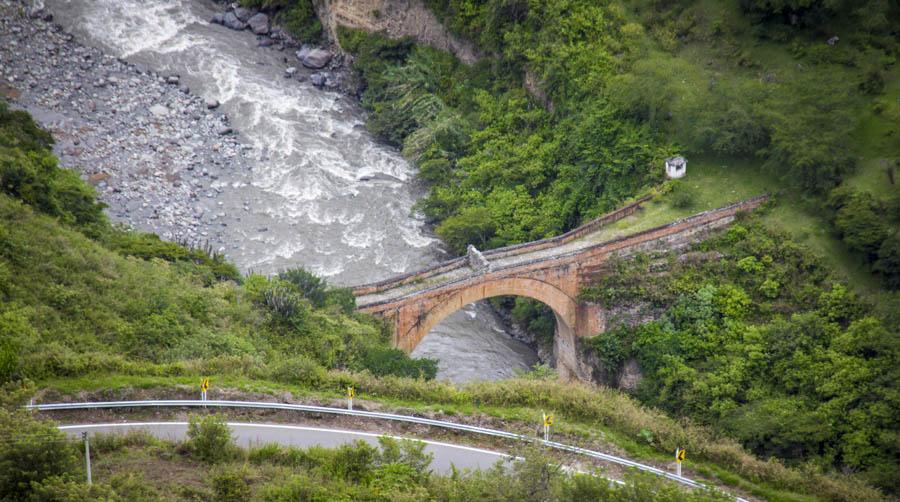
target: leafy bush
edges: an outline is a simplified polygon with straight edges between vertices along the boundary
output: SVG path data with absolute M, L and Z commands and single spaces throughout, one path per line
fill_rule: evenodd
M 220 469 L 214 472 L 210 479 L 215 496 L 215 500 L 223 502 L 243 502 L 251 499 L 252 491 L 246 479 L 247 475 L 247 469 L 231 468 Z
M 198 416 L 194 415 L 190 417 L 187 434 L 188 438 L 185 445 L 189 452 L 198 459 L 204 462 L 213 464 L 222 462 L 234 458 L 236 451 L 231 431 L 227 424 L 223 415 L 214 415 Z
M 833 212 L 832 223 L 849 248 L 862 253 L 872 265 L 873 272 L 881 274 L 887 287 L 894 289 L 900 288 L 900 277 L 897 264 L 900 245 L 900 218 L 896 209 L 896 201 L 887 201 L 876 199 L 870 192 L 859 192 L 847 187 L 840 187 L 829 193 L 828 206 Z
M 21 500 L 28 498 L 34 490 L 39 499 L 50 500 L 66 500 L 62 498 L 50 496 L 51 493 L 60 493 L 55 489 L 62 484 L 69 486 L 69 478 L 81 475 L 77 445 L 72 442 L 50 422 L 36 421 L 24 411 L 10 412 L 0 409 L 0 434 L 4 438 L 0 448 L 0 491 L 6 499 Z M 45 482 L 49 484 L 44 487 L 35 486 Z
M 696 203 L 696 194 L 684 183 L 681 182 L 674 184 L 671 195 L 668 197 L 673 207 L 680 209 L 687 209 L 693 207 Z
M 373 347 L 359 354 L 358 369 L 366 369 L 376 376 L 395 375 L 416 378 L 433 379 L 437 371 L 437 360 L 424 358 L 418 359 L 413 359 L 400 349 Z
M 272 370 L 272 376 L 282 382 L 296 384 L 314 388 L 318 387 L 325 381 L 327 376 L 324 368 L 308 357 L 300 355 L 295 357 L 287 359 L 275 364 Z
M 317 16 L 312 0 L 240 0 L 240 4 L 245 7 L 263 9 L 275 12 L 275 21 L 283 26 L 286 31 L 300 42 L 313 44 L 321 41 L 323 27 Z
M 32 490 L 28 499 L 37 502 L 115 502 L 122 499 L 108 486 L 104 484 L 87 484 L 67 476 L 53 476 L 32 483 Z

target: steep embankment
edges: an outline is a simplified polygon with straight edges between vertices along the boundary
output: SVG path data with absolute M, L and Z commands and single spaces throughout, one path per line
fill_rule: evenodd
M 342 27 L 362 30 L 372 33 L 383 33 L 391 38 L 411 37 L 417 42 L 454 54 L 459 60 L 467 64 L 475 63 L 479 56 L 472 42 L 454 35 L 440 22 L 432 11 L 427 8 L 422 0 L 323 0 L 315 2 L 316 11 L 330 40 L 339 41 L 338 28 Z

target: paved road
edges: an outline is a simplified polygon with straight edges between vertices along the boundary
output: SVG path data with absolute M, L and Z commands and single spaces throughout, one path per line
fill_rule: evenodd
M 229 423 L 237 443 L 242 446 L 254 446 L 271 443 L 287 446 L 308 447 L 317 445 L 325 447 L 334 447 L 360 440 L 376 446 L 381 435 L 363 432 L 274 424 Z M 512 458 L 506 454 L 470 447 L 424 440 L 426 444 L 425 451 L 433 454 L 432 468 L 439 473 L 449 473 L 453 464 L 459 469 L 488 469 L 497 462 Z M 187 422 L 145 422 L 143 423 L 120 423 L 69 425 L 59 426 L 59 429 L 73 436 L 79 436 L 86 430 L 89 434 L 102 433 L 123 433 L 133 430 L 144 430 L 162 439 L 181 440 L 186 437 Z

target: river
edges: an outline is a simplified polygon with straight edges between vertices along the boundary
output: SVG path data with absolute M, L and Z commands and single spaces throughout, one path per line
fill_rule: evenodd
M 362 284 L 428 266 L 447 257 L 438 241 L 411 208 L 424 191 L 415 183 L 414 170 L 395 150 L 376 141 L 364 128 L 365 114 L 353 100 L 341 94 L 318 90 L 309 83 L 283 77 L 287 66 L 306 72 L 290 51 L 258 48 L 257 38 L 248 32 L 236 32 L 208 22 L 223 7 L 204 0 L 45 0 L 45 5 L 59 22 L 81 42 L 163 74 L 176 74 L 198 96 L 218 100 L 242 142 L 248 145 L 249 168 L 241 172 L 222 172 L 215 181 L 217 221 L 204 227 L 203 233 L 215 249 L 220 249 L 243 270 L 269 274 L 300 265 L 339 285 Z M 503 324 L 485 303 L 473 304 L 447 318 L 422 341 L 412 355 L 439 359 L 439 378 L 458 382 L 509 377 L 517 369 L 526 369 L 537 361 L 533 350 L 506 335 Z

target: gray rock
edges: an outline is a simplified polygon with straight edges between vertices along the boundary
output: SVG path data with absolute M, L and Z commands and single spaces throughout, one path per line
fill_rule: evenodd
M 214 14 L 210 21 L 211 23 L 216 24 L 224 24 L 224 21 L 225 13 L 218 13 Z
M 213 99 L 207 99 L 205 102 L 207 109 L 214 109 L 219 108 L 220 104 L 217 100 Z
M 310 75 L 310 81 L 314 86 L 319 87 L 323 87 L 327 81 L 327 77 L 324 73 L 318 72 Z
M 489 272 L 491 268 L 490 264 L 480 251 L 471 244 L 467 246 L 467 258 L 468 266 L 476 272 L 480 273 L 483 272 Z
M 296 67 L 289 67 L 285 69 L 285 78 L 290 78 L 295 74 L 297 70 Z
M 270 28 L 268 16 L 262 13 L 257 13 L 248 19 L 247 23 L 254 34 L 260 35 L 267 34 Z
M 295 52 L 297 59 L 301 61 L 308 55 L 311 50 L 312 49 L 308 46 L 304 44 L 299 50 Z
M 172 85 L 178 85 L 180 82 L 180 77 L 177 75 L 171 75 L 166 78 L 166 83 Z
M 26 14 L 28 18 L 35 19 L 41 19 L 45 21 L 49 21 L 52 20 L 52 15 L 47 12 L 42 6 L 33 6 L 26 9 Z
M 251 10 L 246 8 L 240 7 L 236 7 L 233 12 L 237 19 L 243 22 L 247 22 L 255 13 Z
M 222 135 L 227 135 L 232 133 L 233 129 L 227 126 L 220 126 L 217 130 L 217 134 Z
M 320 69 L 326 66 L 333 56 L 329 51 L 318 48 L 309 51 L 302 59 L 302 63 L 305 67 L 313 69 Z
M 160 104 L 155 104 L 149 108 L 150 113 L 158 117 L 164 116 L 168 115 L 169 111 L 166 107 Z
M 234 12 L 229 12 L 224 15 L 222 24 L 227 27 L 234 30 L 241 31 L 247 28 L 247 25 L 236 16 Z

